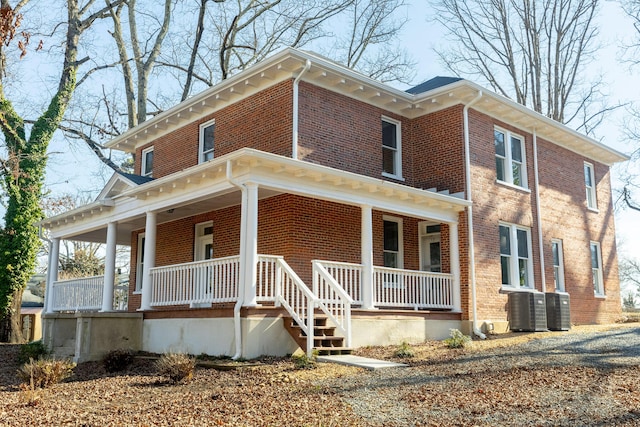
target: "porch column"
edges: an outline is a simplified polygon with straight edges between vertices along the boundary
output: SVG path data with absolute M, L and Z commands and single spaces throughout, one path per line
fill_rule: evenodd
M 144 257 L 144 261 L 142 285 L 142 293 L 140 310 L 151 310 L 152 285 L 151 269 L 155 267 L 156 237 L 156 231 L 157 216 L 156 212 L 147 212 L 146 215 L 145 234 Z
M 45 312 L 49 313 L 53 312 L 53 301 L 54 297 L 53 292 L 53 283 L 57 281 L 58 279 L 59 252 L 60 244 L 60 238 L 52 238 L 50 242 L 50 246 L 48 264 L 47 277 L 45 293 Z
M 245 234 L 245 244 L 244 257 L 245 265 L 244 302 L 243 306 L 256 306 L 257 289 L 258 235 L 258 185 L 254 183 L 245 184 L 247 194 L 246 199 L 246 217 L 244 220 L 246 225 Z
M 452 276 L 452 298 L 453 310 L 459 312 L 461 311 L 461 299 L 460 276 L 460 265 L 459 246 L 458 223 L 448 223 L 449 229 L 450 272 Z
M 373 257 L 373 240 L 372 211 L 372 207 L 368 205 L 361 205 L 361 262 L 363 266 L 361 281 L 361 288 L 363 304 L 363 309 L 374 309 L 374 290 Z
M 115 282 L 116 243 L 117 235 L 117 223 L 111 221 L 107 226 L 106 250 L 105 259 L 105 268 L 103 290 L 103 298 L 101 311 L 106 312 L 113 311 L 114 286 Z

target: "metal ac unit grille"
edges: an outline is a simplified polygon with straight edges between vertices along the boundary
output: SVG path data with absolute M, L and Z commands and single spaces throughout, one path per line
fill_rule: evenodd
M 556 331 L 566 331 L 570 329 L 570 312 L 569 295 L 567 294 L 553 293 L 545 293 L 546 305 L 547 323 L 548 329 Z
M 527 292 L 510 292 L 508 301 L 510 329 L 516 331 L 543 331 L 547 330 L 547 322 L 545 298 L 545 294 L 541 293 Z

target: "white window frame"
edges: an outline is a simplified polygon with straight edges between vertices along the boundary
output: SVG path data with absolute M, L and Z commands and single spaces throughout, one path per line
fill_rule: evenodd
M 382 130 L 382 122 L 386 122 L 392 124 L 396 127 L 396 145 L 395 149 L 385 146 L 383 141 L 382 141 L 383 160 L 384 158 L 384 150 L 394 150 L 394 173 L 391 173 L 384 171 L 384 163 L 382 174 L 383 176 L 399 180 L 404 180 L 402 173 L 402 155 L 401 122 L 397 120 L 385 116 L 381 116 L 381 132 Z M 382 131 L 381 136 L 382 138 Z
M 194 261 L 201 261 L 206 259 L 204 249 L 208 243 L 213 244 L 213 232 L 210 234 L 204 234 L 204 230 L 209 227 L 213 227 L 213 221 L 206 221 L 195 225 L 194 253 Z
M 495 133 L 498 132 L 504 134 L 504 142 L 505 154 L 503 156 L 495 152 L 495 159 L 503 162 L 504 179 L 499 179 L 497 172 L 497 161 L 496 164 L 496 181 L 502 183 L 524 189 L 528 189 L 527 168 L 525 138 L 520 135 L 496 126 L 494 129 L 494 147 L 495 145 Z M 520 162 L 513 159 L 513 156 L 511 142 L 512 139 L 519 139 L 522 158 Z M 514 163 L 519 163 L 521 172 L 521 183 L 519 184 L 514 183 L 513 167 Z
M 591 210 L 597 211 L 597 196 L 595 180 L 595 174 L 594 165 L 588 162 L 584 162 L 584 173 L 586 196 L 586 200 L 587 208 Z M 587 173 L 589 175 L 589 179 L 591 182 L 590 186 L 587 178 Z
M 152 177 L 153 175 L 153 161 L 151 167 L 148 172 L 147 169 L 147 155 L 154 152 L 154 147 L 152 146 L 142 150 L 141 157 L 141 176 Z
M 144 269 L 142 256 L 144 249 L 144 241 L 146 233 L 138 233 L 137 240 L 136 268 L 136 279 L 135 283 L 134 294 L 139 294 L 142 292 L 142 288 Z
M 592 281 L 594 289 L 594 295 L 597 297 L 605 297 L 605 294 L 603 277 L 602 260 L 601 247 L 599 242 L 591 241 L 590 246 L 589 256 L 592 272 Z M 593 266 L 593 252 L 594 248 L 596 251 L 596 256 L 597 266 Z
M 202 123 L 199 127 L 199 139 L 198 158 L 198 162 L 201 163 L 213 159 L 215 156 L 215 119 Z M 204 133 L 206 128 L 211 127 L 209 126 L 214 126 L 214 145 L 212 149 L 204 151 Z M 211 154 L 211 159 L 206 159 L 207 154 Z
M 383 215 L 383 222 L 394 222 L 398 224 L 398 251 L 392 253 L 397 253 L 397 269 L 404 269 L 404 257 L 403 248 L 404 244 L 403 231 L 403 222 L 402 218 L 395 217 L 391 216 Z M 384 249 L 384 226 L 383 229 L 383 256 L 384 258 L 384 253 L 391 252 Z
M 558 292 L 565 292 L 565 276 L 564 269 L 563 248 L 562 239 L 551 239 L 552 249 L 552 262 L 554 269 L 554 280 L 555 290 Z M 557 259 L 554 255 L 554 246 L 556 247 Z
M 501 282 L 502 280 L 502 258 L 508 258 L 508 283 L 502 283 L 502 288 L 508 290 L 534 290 L 533 261 L 531 233 L 530 228 L 508 223 L 500 222 L 498 226 L 508 228 L 509 232 L 509 236 L 510 254 L 503 254 L 501 248 L 500 241 L 498 246 L 500 257 L 500 262 Z M 524 231 L 526 234 L 527 254 L 526 258 L 520 257 L 518 253 L 518 231 Z M 520 259 L 526 260 L 525 285 L 520 285 Z M 498 235 L 500 239 L 500 231 Z

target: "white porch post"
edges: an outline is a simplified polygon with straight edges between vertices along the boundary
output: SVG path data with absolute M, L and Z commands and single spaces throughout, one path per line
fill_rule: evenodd
M 257 305 L 256 296 L 257 298 L 257 269 L 258 255 L 257 250 L 258 244 L 258 185 L 254 183 L 245 184 L 247 194 L 246 199 L 247 207 L 243 212 L 246 212 L 246 218 L 242 220 L 246 223 L 245 236 L 245 242 L 244 259 L 245 264 L 244 299 L 244 306 L 253 306 Z
M 116 251 L 117 229 L 117 223 L 111 221 L 107 226 L 106 250 L 105 259 L 105 268 L 103 290 L 103 298 L 101 312 L 106 312 L 113 311 L 113 299 L 114 295 L 115 273 Z
M 45 312 L 49 313 L 53 312 L 53 301 L 54 297 L 53 292 L 53 283 L 57 281 L 58 279 L 59 252 L 60 244 L 60 238 L 51 238 L 48 263 L 47 278 L 45 294 Z
M 450 262 L 450 272 L 452 276 L 452 300 L 453 310 L 459 312 L 461 311 L 461 299 L 460 276 L 460 265 L 459 246 L 458 223 L 449 223 L 449 240 Z
M 363 308 L 368 309 L 374 309 L 374 289 L 373 266 L 373 236 L 372 213 L 372 207 L 368 205 L 361 205 L 361 262 L 363 266 L 361 282 L 362 291 Z
M 156 212 L 147 212 L 146 215 L 145 236 L 144 255 L 144 260 L 141 305 L 140 310 L 151 310 L 152 283 L 151 270 L 155 265 L 156 239 L 156 232 L 157 216 Z

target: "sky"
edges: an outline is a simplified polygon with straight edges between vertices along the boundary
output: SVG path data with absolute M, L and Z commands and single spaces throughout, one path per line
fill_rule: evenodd
M 618 62 L 622 42 L 631 38 L 634 33 L 632 22 L 624 15 L 617 1 L 604 0 L 602 4 L 598 24 L 600 28 L 600 41 L 603 46 L 596 61 L 589 68 L 589 72 L 603 75 L 609 86 L 611 104 L 640 99 L 640 86 L 637 82 L 637 77 L 640 73 L 640 67 L 634 71 Z M 111 175 L 109 171 L 105 170 L 95 156 L 79 145 L 69 151 L 69 143 L 61 138 L 55 138 L 50 145 L 50 156 L 46 181 L 48 189 L 54 194 L 79 194 L 88 199 L 94 197 Z M 443 37 L 443 29 L 436 23 L 428 21 L 431 11 L 427 1 L 409 0 L 407 7 L 403 12 L 408 20 L 401 35 L 402 43 L 417 63 L 415 80 L 416 84 L 438 75 L 452 75 L 439 63 L 433 48 L 443 46 L 446 42 Z M 621 252 L 634 254 L 640 259 L 640 213 L 629 211 L 617 213 L 616 220 Z M 603 124 L 598 132 L 601 142 L 625 153 L 631 152 L 632 146 L 622 138 L 620 130 L 624 115 L 624 110 L 620 109 Z M 617 168 L 614 168 L 612 173 L 615 188 Z M 407 85 L 396 85 L 401 89 L 406 89 Z

